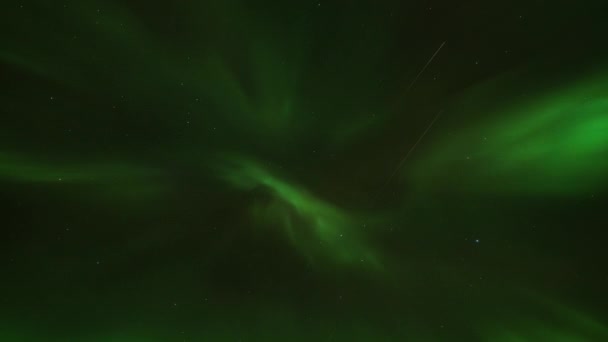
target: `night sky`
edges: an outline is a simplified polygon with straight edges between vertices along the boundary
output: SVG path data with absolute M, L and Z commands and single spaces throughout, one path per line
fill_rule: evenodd
M 608 3 L 604 1 L 479 0 L 325 1 L 285 1 L 2 0 L 0 14 L 0 342 L 329 341 L 404 341 L 579 342 L 608 340 Z

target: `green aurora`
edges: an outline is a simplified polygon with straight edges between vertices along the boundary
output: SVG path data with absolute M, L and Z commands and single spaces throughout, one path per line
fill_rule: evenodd
M 214 341 L 408 341 L 571 342 L 608 341 L 608 288 L 605 209 L 608 202 L 608 49 L 599 43 L 608 32 L 607 5 L 600 1 L 572 3 L 409 1 L 304 2 L 226 0 L 155 3 L 136 0 L 51 2 L 34 0 L 2 3 L 0 119 L 0 179 L 3 237 L 0 252 L 0 342 L 59 341 L 108 342 Z
M 594 76 L 534 98 L 511 103 L 507 108 L 490 114 L 492 118 L 454 132 L 454 137 L 450 137 L 437 144 L 436 151 L 428 153 L 428 161 L 420 162 L 416 185 L 424 182 L 434 170 L 441 170 L 449 164 L 458 169 L 458 182 L 447 180 L 445 186 L 456 184 L 462 188 L 458 191 L 516 192 L 540 196 L 553 195 L 577 195 L 588 193 L 605 186 L 608 172 L 608 115 L 608 98 L 605 90 L 608 84 L 608 78 L 604 76 Z M 481 92 L 466 100 L 473 101 L 487 95 Z M 466 111 L 466 105 L 455 105 L 455 111 Z
M 242 189 L 250 191 L 257 188 L 268 188 L 271 192 L 269 202 L 253 203 L 252 218 L 256 221 L 261 221 L 265 225 L 274 224 L 281 227 L 291 242 L 298 247 L 310 259 L 317 249 L 327 250 L 328 257 L 336 262 L 344 264 L 353 264 L 364 263 L 374 268 L 381 267 L 378 258 L 361 244 L 361 233 L 353 229 L 362 218 L 356 219 L 356 215 L 348 214 L 337 208 L 274 176 L 253 162 L 238 160 L 234 168 L 225 168 L 219 173 L 225 177 L 227 181 Z

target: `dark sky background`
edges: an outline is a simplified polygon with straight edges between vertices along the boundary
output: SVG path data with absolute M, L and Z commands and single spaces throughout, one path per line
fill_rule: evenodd
M 0 5 L 0 337 L 0 341 L 160 342 L 165 341 L 414 341 L 571 342 L 608 341 L 608 232 L 608 45 L 608 5 L 603 1 L 235 1 L 27 1 L 5 0 Z

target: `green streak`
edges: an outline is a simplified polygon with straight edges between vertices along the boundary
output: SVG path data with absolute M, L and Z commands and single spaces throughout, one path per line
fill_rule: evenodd
M 108 164 L 99 162 L 82 164 L 74 164 L 48 163 L 32 160 L 26 157 L 10 154 L 0 153 L 0 181 L 28 183 L 39 185 L 62 185 L 68 188 L 95 189 L 94 194 L 87 192 L 87 196 L 103 194 L 113 199 L 125 199 L 140 200 L 160 195 L 166 191 L 166 184 L 160 181 L 161 172 L 157 169 L 141 167 L 113 162 Z
M 608 326 L 598 321 L 594 318 L 582 312 L 552 301 L 543 301 L 545 302 L 541 305 L 545 312 L 538 316 L 531 316 L 526 314 L 519 320 L 513 320 L 499 324 L 495 323 L 487 324 L 485 330 L 481 334 L 484 341 L 509 342 L 576 342 L 599 341 L 608 340 Z
M 431 185 L 451 181 L 445 186 L 473 192 L 495 191 L 509 193 L 572 195 L 589 191 L 605 184 L 605 176 L 608 171 L 608 124 L 608 99 L 604 90 L 608 84 L 608 78 L 604 76 L 583 81 L 559 91 L 555 91 L 534 101 L 515 103 L 508 109 L 501 112 L 485 114 L 496 119 L 486 121 L 473 127 L 467 127 L 451 134 L 434 145 L 427 157 L 422 159 L 412 173 L 418 184 Z M 457 174 L 457 179 L 449 179 L 450 175 L 438 176 L 451 168 L 451 174 Z M 464 110 L 476 111 L 473 107 Z
M 289 183 L 274 175 L 259 164 L 243 159 L 235 159 L 226 166 L 220 168 L 221 177 L 237 188 L 249 191 L 260 190 L 270 192 L 267 201 L 258 201 L 252 205 L 252 215 L 258 222 L 280 226 L 293 245 L 305 256 L 311 261 L 316 257 L 322 255 L 342 265 L 362 265 L 368 268 L 377 269 L 381 268 L 381 264 L 376 254 L 362 242 L 363 235 L 359 227 L 363 227 L 363 223 L 357 224 L 357 218 L 341 209 L 309 193 L 305 190 Z

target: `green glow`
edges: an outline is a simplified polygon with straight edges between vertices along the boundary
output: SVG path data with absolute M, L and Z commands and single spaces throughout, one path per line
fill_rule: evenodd
M 605 94 L 608 78 L 603 76 L 587 80 L 529 101 L 511 104 L 507 110 L 499 113 L 485 113 L 493 118 L 479 124 L 452 132 L 449 137 L 437 137 L 431 152 L 415 166 L 414 177 L 422 183 L 429 182 L 444 183 L 438 173 L 447 167 L 454 167 L 459 176 L 450 186 L 456 186 L 467 192 L 490 191 L 499 191 L 507 193 L 572 194 L 587 192 L 605 183 L 608 170 L 608 161 L 605 157 L 608 152 L 608 98 Z M 460 115 L 457 108 L 453 115 Z
M 381 267 L 378 257 L 362 242 L 364 221 L 358 220 L 355 215 L 350 214 L 294 185 L 290 184 L 269 172 L 258 163 L 241 159 L 235 159 L 226 167 L 221 168 L 221 176 L 232 185 L 245 190 L 261 189 L 270 191 L 271 199 L 266 202 L 254 203 L 252 210 L 253 217 L 260 222 L 269 223 L 280 226 L 293 245 L 304 255 L 311 260 L 320 255 L 325 255 L 336 262 L 347 265 L 363 265 L 363 267 L 377 269 Z
M 0 342 L 328 341 L 486 342 L 608 342 L 606 292 L 608 172 L 608 45 L 602 43 L 608 31 L 608 2 L 479 1 L 282 1 L 212 0 L 208 1 L 78 0 L 6 0 L 0 10 L 0 219 Z M 519 287 L 547 295 L 548 301 L 518 293 Z M 417 143 L 438 112 L 443 114 Z
M 493 323 L 485 324 L 485 331 L 481 333 L 484 341 L 499 342 L 579 342 L 602 341 L 608 339 L 608 326 L 598 321 L 594 318 L 584 313 L 565 306 L 556 302 L 545 300 L 543 305 L 540 306 L 543 310 L 541 317 L 532 317 L 523 312 L 520 320 L 513 320 L 509 322 Z
M 93 199 L 102 193 L 113 199 L 122 199 L 143 200 L 156 197 L 166 192 L 169 185 L 162 181 L 162 173 L 159 169 L 140 167 L 127 164 L 114 162 L 110 163 L 83 163 L 79 164 L 67 163 L 52 163 L 35 161 L 30 158 L 0 152 L 0 181 L 29 183 L 40 185 L 54 185 L 68 187 L 81 187 L 94 189 L 95 193 L 88 195 Z

